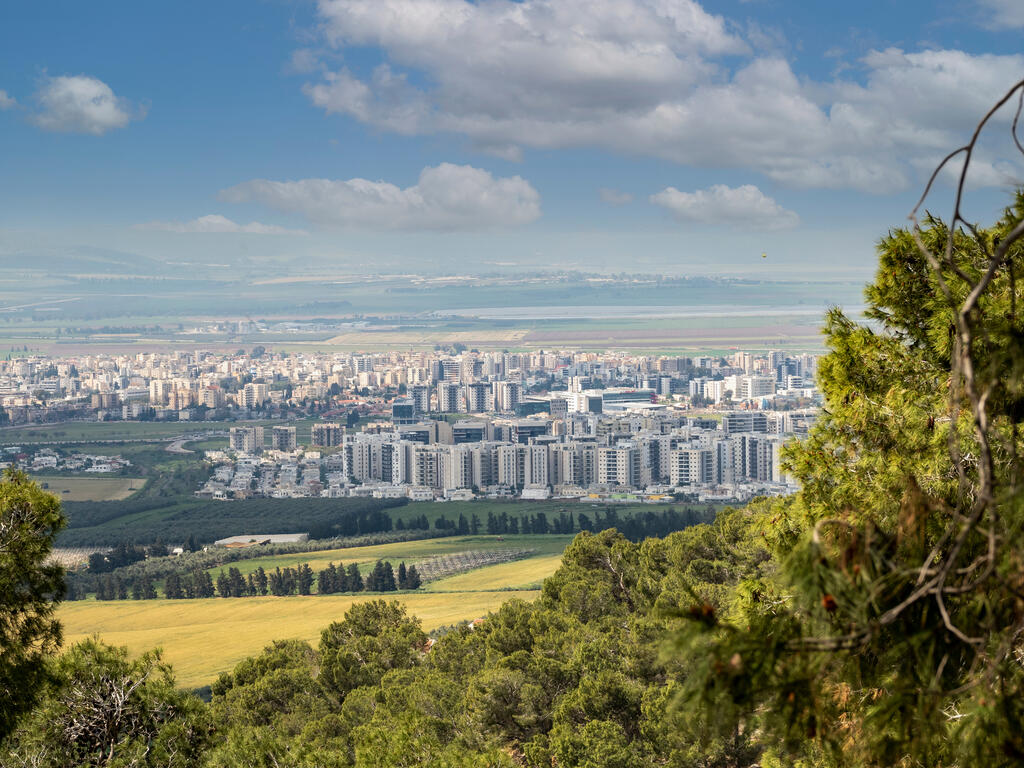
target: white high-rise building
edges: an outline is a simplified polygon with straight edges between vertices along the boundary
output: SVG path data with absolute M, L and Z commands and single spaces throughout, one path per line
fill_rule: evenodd
M 229 445 L 232 450 L 248 454 L 257 454 L 262 451 L 264 444 L 264 429 L 260 426 L 254 426 L 252 427 L 232 427 L 229 432 Z
M 711 483 L 714 478 L 713 452 L 709 449 L 687 448 L 680 448 L 670 452 L 669 481 L 673 486 L 696 485 Z
M 493 383 L 494 409 L 500 412 L 513 412 L 521 401 L 522 395 L 522 387 L 518 382 L 508 381 L 498 381 Z
M 443 381 L 437 385 L 437 392 L 438 410 L 443 413 L 452 413 L 461 412 L 466 409 L 462 406 L 461 388 L 458 383 L 447 381 Z
M 272 449 L 285 452 L 291 452 L 295 451 L 297 446 L 296 431 L 296 427 L 292 426 L 275 426 L 272 430 Z
M 597 483 L 627 487 L 634 487 L 639 484 L 641 473 L 641 457 L 639 448 L 632 443 L 621 443 L 614 447 L 597 447 Z
M 314 424 L 311 429 L 311 445 L 318 447 L 333 447 L 342 445 L 344 437 L 344 428 L 338 423 L 323 422 L 325 423 Z

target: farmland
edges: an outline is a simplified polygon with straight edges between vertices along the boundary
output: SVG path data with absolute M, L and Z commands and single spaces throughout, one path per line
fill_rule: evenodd
M 561 554 L 536 556 L 520 561 L 489 566 L 466 573 L 456 575 L 427 584 L 426 590 L 432 592 L 458 592 L 474 590 L 508 589 L 512 588 L 523 589 L 539 586 L 542 581 L 556 571 L 561 561 Z
M 83 477 L 47 476 L 38 478 L 45 489 L 57 495 L 63 501 L 112 501 L 125 499 L 136 491 L 142 489 L 147 481 L 143 478 L 105 477 L 97 478 Z
M 239 561 L 230 564 L 245 576 L 262 566 L 266 571 L 307 563 L 315 571 L 325 568 L 330 563 L 358 564 L 361 568 L 378 560 L 413 563 L 427 558 L 469 551 L 503 549 L 535 549 L 535 556 L 525 560 L 484 568 L 452 578 L 466 578 L 465 582 L 449 589 L 482 590 L 516 586 L 537 581 L 527 563 L 539 559 L 554 557 L 560 559 L 561 553 L 572 539 L 572 535 L 520 535 L 516 536 L 469 536 L 422 540 L 312 552 L 305 552 Z M 495 568 L 505 568 L 510 579 L 519 579 L 522 571 L 526 576 L 523 581 L 497 581 L 492 577 L 484 577 L 484 581 L 477 583 L 470 577 Z M 209 572 L 215 576 L 222 569 L 213 567 Z
M 187 435 L 213 433 L 223 434 L 221 445 L 226 445 L 226 435 L 230 427 L 258 425 L 269 427 L 285 424 L 297 427 L 297 439 L 308 444 L 312 419 L 297 419 L 288 421 L 278 420 L 234 421 L 114 421 L 110 422 L 78 421 L 46 425 L 7 427 L 0 429 L 0 445 L 12 445 L 50 443 L 65 445 L 92 443 L 109 443 L 156 442 L 169 441 Z
M 134 653 L 161 646 L 166 661 L 173 665 L 179 686 L 194 688 L 210 684 L 220 672 L 229 670 L 239 661 L 258 652 L 273 640 L 295 637 L 316 643 L 322 629 L 333 621 L 341 619 L 345 611 L 354 603 L 383 597 L 379 595 L 363 595 L 259 597 L 237 599 L 167 600 L 99 602 L 89 601 L 64 603 L 57 614 L 63 624 L 66 645 L 97 635 L 107 643 L 126 646 Z M 456 593 L 401 593 L 387 598 L 400 600 L 410 612 L 421 619 L 426 630 L 483 616 L 510 598 L 535 599 L 537 591 L 464 591 Z
M 426 630 L 482 616 L 510 598 L 535 599 L 540 581 L 555 572 L 571 536 L 470 536 L 405 542 L 250 559 L 231 563 L 245 575 L 260 567 L 269 570 L 308 563 L 315 571 L 333 563 L 369 565 L 379 559 L 413 564 L 434 557 L 470 551 L 530 548 L 534 554 L 519 561 L 487 566 L 429 583 L 422 591 L 400 593 L 194 599 L 188 600 L 99 601 L 87 600 L 64 603 L 59 610 L 67 644 L 98 634 L 106 642 L 125 646 L 137 653 L 160 645 L 175 669 L 181 686 L 193 687 L 205 685 L 243 658 L 256 653 L 273 640 L 295 637 L 316 642 L 323 627 L 340 617 L 355 602 L 378 598 L 401 600 L 422 621 Z

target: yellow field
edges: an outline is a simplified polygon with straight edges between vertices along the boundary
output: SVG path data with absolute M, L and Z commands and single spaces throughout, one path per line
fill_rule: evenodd
M 423 588 L 429 591 L 459 591 L 533 587 L 554 573 L 560 565 L 562 556 L 558 554 L 537 556 L 522 560 L 488 566 L 429 583 Z
M 147 481 L 143 478 L 104 477 L 91 478 L 74 477 L 44 477 L 38 479 L 40 483 L 45 483 L 47 490 L 55 494 L 63 501 L 110 501 L 124 499 L 144 486 Z
M 179 686 L 198 687 L 212 682 L 220 672 L 229 670 L 242 659 L 257 653 L 275 639 L 297 638 L 317 643 L 321 630 L 331 622 L 342 618 L 344 613 L 353 603 L 380 598 L 381 595 L 325 596 L 256 597 L 233 599 L 122 601 L 101 602 L 87 601 L 63 603 L 57 613 L 64 627 L 65 646 L 97 634 L 106 643 L 127 647 L 136 654 L 158 646 L 164 648 L 164 659 L 173 665 Z M 393 596 L 406 605 L 409 611 L 421 619 L 425 630 L 485 615 L 513 597 L 531 600 L 538 595 L 537 591 L 487 591 L 452 594 L 413 593 Z

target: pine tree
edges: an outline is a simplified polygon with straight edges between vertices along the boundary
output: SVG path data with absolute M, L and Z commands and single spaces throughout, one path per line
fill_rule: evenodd
M 197 596 L 203 598 L 212 598 L 216 595 L 212 576 L 207 571 L 199 571 L 197 574 Z
M 241 597 L 245 596 L 247 589 L 245 580 L 238 568 L 231 567 L 228 572 L 229 592 L 231 597 Z
M 298 566 L 296 578 L 298 593 L 301 595 L 310 595 L 314 579 L 314 575 L 312 569 L 306 562 Z
M 880 268 L 866 292 L 868 326 L 833 309 L 824 325 L 829 354 L 819 360 L 817 377 L 826 405 L 807 438 L 787 446 L 784 469 L 801 484 L 795 496 L 752 504 L 739 523 L 747 539 L 762 542 L 775 567 L 763 576 L 745 581 L 725 600 L 695 604 L 681 612 L 692 619 L 679 641 L 689 667 L 686 684 L 691 717 L 712 709 L 725 734 L 756 733 L 771 750 L 771 765 L 1019 765 L 1024 748 L 1020 726 L 1024 688 L 1019 652 L 1024 621 L 1024 564 L 1019 551 L 1024 525 L 1024 374 L 1024 325 L 1019 288 L 1024 265 L 1024 192 L 992 228 L 928 218 L 917 231 L 892 231 L 879 245 Z
M 353 592 L 359 592 L 364 590 L 364 583 L 357 563 L 351 563 L 346 570 L 346 591 Z
M 118 600 L 126 600 L 128 596 L 127 586 L 119 577 L 115 576 L 114 579 L 114 586 Z
M 397 583 L 398 589 L 404 590 L 407 589 L 407 572 L 405 563 L 403 560 L 399 566 L 397 573 Z
M 142 595 L 143 599 L 157 599 L 158 596 L 151 577 L 147 576 L 142 576 Z
M 181 577 L 176 573 L 171 573 L 165 578 L 164 587 L 165 597 L 169 599 L 182 599 L 184 595 L 182 589 Z
M 134 600 L 139 600 L 143 599 L 143 590 L 141 582 L 141 579 L 137 578 L 138 579 L 133 580 L 131 590 L 131 598 Z
M 286 594 L 284 586 L 284 578 L 280 567 L 277 567 L 274 572 L 269 574 L 269 589 L 271 595 L 278 596 L 282 596 Z
M 295 570 L 289 567 L 283 569 L 281 578 L 282 580 L 282 590 L 284 595 L 291 595 L 295 594 L 297 585 L 297 576 Z
M 217 594 L 221 597 L 231 597 L 231 584 L 230 580 L 223 570 L 221 570 L 216 580 L 216 588 Z
M 389 561 L 385 561 L 382 568 L 381 575 L 380 585 L 379 587 L 381 591 L 396 591 L 397 588 L 394 571 L 390 562 Z
M 366 577 L 364 587 L 366 591 L 373 592 L 377 592 L 381 591 L 381 587 L 383 574 L 383 562 L 378 560 L 371 571 Z
M 418 589 L 421 585 L 421 580 L 416 568 L 415 565 L 410 565 L 408 569 L 406 579 L 406 588 L 410 590 Z
M 267 575 L 262 566 L 257 568 L 254 581 L 255 583 L 256 589 L 259 595 L 264 596 L 268 594 L 268 580 Z

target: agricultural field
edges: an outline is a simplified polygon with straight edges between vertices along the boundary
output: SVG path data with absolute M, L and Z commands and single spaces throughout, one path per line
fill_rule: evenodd
M 440 538 L 329 550 L 297 553 L 238 561 L 230 564 L 245 576 L 261 567 L 266 571 L 307 563 L 315 571 L 325 568 L 331 563 L 358 564 L 365 574 L 365 566 L 371 566 L 378 560 L 389 561 L 396 565 L 402 560 L 411 565 L 428 558 L 470 551 L 506 549 L 529 549 L 535 551 L 531 558 L 480 569 L 479 573 L 491 568 L 508 567 L 511 578 L 518 579 L 520 571 L 527 576 L 534 572 L 527 564 L 536 559 L 555 557 L 560 560 L 561 553 L 572 539 L 572 535 L 512 535 L 506 536 L 469 536 Z M 496 583 L 493 578 L 488 586 L 473 585 L 451 588 L 477 590 L 506 588 L 536 582 L 536 578 L 529 577 L 521 581 Z M 208 570 L 214 578 L 221 571 L 220 566 Z M 477 570 L 460 576 L 470 576 Z
M 540 554 L 518 561 L 488 566 L 428 583 L 423 589 L 430 592 L 453 592 L 498 590 L 539 588 L 544 579 L 552 575 L 558 568 L 561 562 L 561 554 L 544 555 Z
M 227 599 L 124 601 L 99 602 L 87 601 L 65 603 L 59 609 L 58 616 L 64 627 L 65 646 L 96 635 L 109 644 L 126 646 L 135 654 L 157 647 L 163 648 L 163 658 L 173 666 L 180 686 L 194 689 L 212 683 L 218 675 L 277 639 L 298 638 L 316 643 L 327 625 L 342 618 L 346 610 L 355 603 L 383 597 L 401 601 L 411 613 L 421 618 L 425 631 L 486 615 L 511 598 L 534 600 L 538 591 L 464 591 L 456 593 L 405 593 L 316 596 L 262 597 Z
M 378 598 L 401 600 L 427 630 L 481 617 L 511 598 L 536 599 L 541 581 L 558 569 L 562 553 L 573 536 L 531 536 L 471 536 L 407 542 L 245 560 L 230 564 L 246 574 L 261 566 L 268 570 L 307 562 L 315 571 L 333 563 L 370 565 L 379 559 L 413 564 L 436 556 L 507 548 L 535 550 L 529 557 L 512 562 L 491 565 L 426 584 L 418 592 L 176 600 L 76 601 L 63 603 L 58 610 L 67 645 L 97 634 L 108 643 L 126 646 L 136 654 L 160 645 L 183 687 L 200 687 L 211 683 L 218 674 L 277 639 L 298 638 L 316 642 L 322 629 L 342 616 L 353 603 Z
M 67 477 L 47 475 L 37 478 L 43 488 L 55 494 L 63 501 L 113 501 L 125 499 L 145 486 L 147 480 L 143 478 L 105 477 Z
M 153 442 L 169 441 L 191 434 L 222 433 L 226 434 L 231 427 L 261 425 L 267 428 L 284 425 L 296 426 L 298 442 L 305 443 L 309 442 L 312 419 L 293 420 L 217 421 L 117 421 L 107 422 L 89 421 L 67 422 L 49 425 L 37 425 L 0 428 L 0 445 L 12 445 L 54 443 L 62 445 L 86 443 Z

